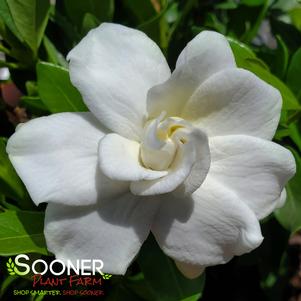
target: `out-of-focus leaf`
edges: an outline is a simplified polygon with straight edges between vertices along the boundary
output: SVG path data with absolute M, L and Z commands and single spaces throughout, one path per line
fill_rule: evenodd
M 126 278 L 125 286 L 135 293 L 138 296 L 148 301 L 153 301 L 155 297 L 154 296 L 152 289 L 149 285 L 147 281 L 146 281 L 143 273 L 141 272 L 133 276 L 129 277 Z
M 41 62 L 37 64 L 38 89 L 40 97 L 48 110 L 53 113 L 64 112 L 72 112 L 87 111 L 86 107 L 82 100 L 81 96 L 75 87 L 71 84 L 68 71 L 67 69 L 48 63 Z
M 301 44 L 301 33 L 294 25 L 278 20 L 279 19 L 270 18 L 270 22 L 273 34 L 281 36 L 283 40 L 287 46 L 290 51 L 290 53 L 297 51 Z
M 1 285 L 0 292 L 0 298 L 2 298 L 5 293 L 10 285 L 16 280 L 19 278 L 19 277 L 15 275 L 13 276 L 10 275 L 7 277 L 6 278 Z
M 143 301 L 146 299 L 143 299 L 134 294 L 133 292 L 124 286 L 125 285 L 120 284 L 120 285 L 114 287 L 110 290 L 109 294 L 106 298 L 105 300 L 108 301 Z
M 226 25 L 217 18 L 216 14 L 212 13 L 207 13 L 206 18 L 204 25 L 205 27 L 213 29 L 223 34 L 227 33 L 226 32 Z
M 298 6 L 300 1 L 298 0 L 279 0 L 274 2 L 272 7 L 275 9 L 278 9 L 282 11 L 286 12 L 291 10 L 297 6 Z
M 100 24 L 100 22 L 93 14 L 89 13 L 85 13 L 85 15 L 84 15 L 81 29 L 82 33 L 83 36 L 87 34 L 90 30 L 96 27 Z
M 301 188 L 300 184 L 301 174 L 301 159 L 298 153 L 292 149 L 291 150 L 294 155 L 296 162 L 297 172 L 293 179 L 290 180 L 286 187 L 287 195 L 287 199 L 285 205 L 281 208 L 276 211 L 275 214 L 276 217 L 283 227 L 293 233 L 301 228 Z
M 296 98 L 289 88 L 279 79 L 271 73 L 264 67 L 264 63 L 256 57 L 256 55 L 246 46 L 242 43 L 236 42 L 232 39 L 230 39 L 230 44 L 235 57 L 236 63 L 238 67 L 246 69 L 254 73 L 260 78 L 273 86 L 279 90 L 282 96 L 283 100 L 283 110 L 297 110 L 301 108 Z
M 68 65 L 67 62 L 63 56 L 56 48 L 52 42 L 48 39 L 46 35 L 43 38 L 43 44 L 45 48 L 48 62 L 65 67 L 69 66 Z
M 299 48 L 295 53 L 293 56 L 288 69 L 287 76 L 287 83 L 288 85 L 296 95 L 301 97 L 301 48 Z
M 300 120 L 298 121 L 293 123 L 289 125 L 290 136 L 293 141 L 297 146 L 298 147 L 300 152 L 301 152 L 301 122 Z
M 141 24 L 147 21 L 148 21 L 157 15 L 157 12 L 152 4 L 153 3 L 149 0 L 122 0 L 122 2 L 127 10 L 135 17 L 137 24 Z
M 23 184 L 18 176 L 15 171 L 10 161 L 6 152 L 6 144 L 4 138 L 0 138 L 0 192 L 9 197 L 17 201 L 21 204 L 23 202 L 24 204 L 28 202 L 29 198 L 26 190 Z
M 282 78 L 285 76 L 288 64 L 288 61 L 289 55 L 287 47 L 284 42 L 280 36 L 276 36 L 277 42 L 277 47 L 275 59 L 275 74 L 279 76 L 278 77 Z
M 241 3 L 240 4 L 246 5 L 249 6 L 257 6 L 264 5 L 266 1 L 264 0 L 243 0 L 239 2 Z
M 48 20 L 50 5 L 50 0 L 6 0 L 13 20 L 16 27 L 20 33 L 22 37 L 31 49 L 36 52 L 39 46 L 43 36 Z
M 215 7 L 217 9 L 227 10 L 232 9 L 236 9 L 238 6 L 239 5 L 237 1 L 233 0 L 228 0 L 226 1 L 225 1 L 221 3 L 216 4 Z
M 153 236 L 150 236 L 142 247 L 137 260 L 148 284 L 152 292 L 154 297 L 153 301 L 182 301 L 186 300 L 195 301 L 201 297 L 205 282 L 205 275 L 199 277 L 193 280 L 190 280 L 184 277 L 178 270 L 175 265 L 161 250 L 157 244 Z
M 100 22 L 111 21 L 113 16 L 114 10 L 114 0 L 87 0 L 81 1 L 67 0 L 63 0 L 66 13 L 71 22 L 76 25 L 76 26 L 80 31 L 83 21 L 84 15 L 87 13 L 93 14 Z
M 44 226 L 44 213 L 39 212 L 21 211 L 12 211 L 8 210 L 0 214 L 0 254 L 4 256 L 15 255 L 15 254 L 32 252 L 47 255 L 48 253 L 43 232 Z
M 249 6 L 255 6 L 262 5 L 262 6 L 259 13 L 258 13 L 255 21 L 246 32 L 243 37 L 243 40 L 247 42 L 251 42 L 256 36 L 257 35 L 261 25 L 268 11 L 269 3 L 270 0 L 262 0 L 264 1 L 256 0 L 244 0 L 245 3 L 249 3 Z M 258 3 L 261 2 L 263 3 Z M 250 4 L 253 3 L 252 5 Z
M 293 24 L 294 24 L 297 29 L 301 31 L 301 6 L 297 7 L 291 10 L 289 13 L 290 16 Z
M 22 96 L 21 99 L 21 106 L 25 107 L 30 113 L 37 115 L 44 115 L 48 113 L 49 113 L 49 111 L 45 105 L 40 98 L 41 97 L 35 96 Z
M 165 18 L 164 17 L 167 12 L 168 8 L 168 4 L 167 1 L 164 1 L 166 6 L 162 7 L 161 11 L 152 18 L 149 20 L 143 23 L 138 26 L 138 29 L 143 31 L 163 49 L 163 51 L 167 49 L 168 45 L 168 34 L 169 28 L 167 23 L 167 19 Z

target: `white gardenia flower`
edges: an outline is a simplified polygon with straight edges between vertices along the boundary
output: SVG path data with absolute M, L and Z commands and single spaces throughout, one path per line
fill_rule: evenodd
M 292 154 L 286 149 L 270 141 L 278 125 L 282 101 L 278 91 L 248 71 L 237 67 L 230 47 L 225 37 L 215 32 L 204 31 L 195 37 L 183 50 L 172 73 L 159 47 L 142 32 L 115 24 L 104 24 L 91 31 L 68 55 L 71 80 L 78 89 L 91 112 L 79 113 L 61 113 L 32 120 L 21 126 L 9 140 L 7 148 L 10 158 L 35 203 L 48 202 L 45 224 L 45 234 L 48 248 L 61 260 L 91 259 L 100 258 L 104 261 L 104 272 L 123 275 L 151 231 L 164 252 L 173 259 L 184 275 L 192 278 L 197 276 L 208 266 L 226 263 L 234 256 L 244 254 L 259 246 L 263 239 L 258 221 L 283 204 L 286 197 L 284 186 L 295 173 L 295 163 Z

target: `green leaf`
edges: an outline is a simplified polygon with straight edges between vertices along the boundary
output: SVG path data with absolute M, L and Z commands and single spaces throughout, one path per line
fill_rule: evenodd
M 86 107 L 82 100 L 81 96 L 75 87 L 73 87 L 70 81 L 68 70 L 62 67 L 57 66 L 49 63 L 42 62 L 37 64 L 37 81 L 39 94 L 43 102 L 49 111 L 53 113 L 64 112 L 72 112 L 87 111 Z
M 137 296 L 127 288 L 123 285 L 121 283 L 121 285 L 111 288 L 108 295 L 105 300 L 108 301 L 143 301 L 146 299 L 142 299 Z
M 132 15 L 136 20 L 136 24 L 141 24 L 152 19 L 153 18 L 157 15 L 157 13 L 155 9 L 150 0 L 123 0 L 122 2 L 124 6 Z
M 294 54 L 292 58 L 288 69 L 287 78 L 287 84 L 296 95 L 301 97 L 301 48 L 299 48 Z
M 30 113 L 38 115 L 44 115 L 48 113 L 49 115 L 49 112 L 45 105 L 40 98 L 41 97 L 35 96 L 22 96 L 21 99 L 21 106 L 25 107 Z
M 275 73 L 278 77 L 282 78 L 285 76 L 288 65 L 288 61 L 289 55 L 288 49 L 282 38 L 280 36 L 276 36 L 277 42 L 277 47 L 275 55 L 276 55 L 275 60 Z
M 163 52 L 167 49 L 168 45 L 168 37 L 169 29 L 165 15 L 167 12 L 169 7 L 168 6 L 168 2 L 166 1 L 162 1 L 166 3 L 165 4 L 161 9 L 159 13 L 157 13 L 150 19 L 140 24 L 137 28 L 145 33 L 162 48 Z
M 13 255 L 21 253 L 26 253 L 33 252 L 46 255 L 48 254 L 44 236 L 43 232 L 44 224 L 44 213 L 39 212 L 21 211 L 12 211 L 8 210 L 0 214 L 0 256 L 6 256 Z
M 290 133 L 289 135 L 294 142 L 297 146 L 298 147 L 300 152 L 301 152 L 301 129 L 300 127 L 301 121 L 297 122 L 296 122 L 289 125 L 289 129 Z
M 26 205 L 29 201 L 29 197 L 27 192 L 23 184 L 18 176 L 15 171 L 10 161 L 6 152 L 6 144 L 4 138 L 0 138 L 0 191 L 6 196 L 18 201 L 21 204 Z
M 291 18 L 292 22 L 299 31 L 301 31 L 301 7 L 297 7 L 293 9 L 289 12 L 289 14 Z
M 279 90 L 282 96 L 283 100 L 283 110 L 296 110 L 300 109 L 300 105 L 294 94 L 292 92 L 283 82 L 271 73 L 265 68 L 265 64 L 259 59 L 255 55 L 250 48 L 249 48 L 244 44 L 236 41 L 232 39 L 229 39 L 230 45 L 234 54 L 237 66 L 243 68 L 252 72 L 260 78 L 265 81 Z
M 205 279 L 204 275 L 193 280 L 185 278 L 178 270 L 175 265 L 161 250 L 157 244 L 153 236 L 150 236 L 142 247 L 137 260 L 140 267 L 144 275 L 146 281 L 151 289 L 153 296 L 153 301 L 170 301 L 193 300 L 198 300 L 202 294 L 202 291 L 204 287 Z M 185 299 L 187 298 L 193 298 L 191 299 Z
M 4 279 L 1 285 L 0 292 L 0 298 L 2 298 L 6 292 L 8 288 L 13 282 L 19 278 L 18 276 L 8 276 L 10 277 L 6 277 L 6 279 Z
M 71 22 L 77 26 L 78 30 L 80 30 L 83 22 L 84 16 L 87 13 L 93 14 L 100 22 L 111 21 L 113 16 L 114 10 L 114 0 L 87 0 L 81 1 L 67 0 L 63 0 L 66 13 Z
M 291 149 L 291 150 L 294 155 L 296 162 L 297 170 L 296 174 L 293 179 L 290 180 L 286 187 L 287 195 L 287 199 L 285 205 L 279 209 L 275 212 L 275 216 L 282 226 L 288 230 L 293 233 L 301 229 L 301 188 L 300 184 L 301 174 L 301 159 L 299 155 L 295 150 Z
M 264 5 L 266 1 L 264 0 L 243 0 L 239 2 L 241 3 L 239 4 L 243 4 L 249 6 L 257 6 Z
M 49 40 L 47 36 L 45 35 L 43 39 L 43 44 L 45 48 L 47 56 L 47 61 L 54 64 L 64 66 L 62 67 L 66 67 L 68 66 L 67 62 L 64 57 L 56 48 L 53 43 Z
M 14 20 L 13 19 L 8 5 L 7 0 L 0 0 L 0 17 L 13 34 L 22 42 L 23 42 L 23 38 L 15 24 Z
M 82 34 L 83 36 L 87 34 L 90 30 L 97 27 L 100 23 L 100 22 L 93 14 L 89 13 L 85 13 L 82 24 L 81 28 Z
M 39 46 L 43 36 L 48 20 L 49 11 L 50 7 L 50 0 L 6 0 L 13 20 L 16 27 L 20 33 L 22 37 L 31 49 L 36 52 Z

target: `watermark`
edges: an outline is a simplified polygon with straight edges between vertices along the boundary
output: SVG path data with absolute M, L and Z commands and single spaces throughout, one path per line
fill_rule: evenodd
M 109 280 L 112 276 L 112 275 L 103 272 L 104 262 L 100 259 L 80 259 L 63 261 L 58 259 L 55 259 L 50 262 L 42 259 L 31 260 L 27 254 L 20 254 L 13 258 L 9 258 L 6 264 L 8 274 L 12 276 L 19 276 L 29 278 L 32 280 L 32 289 L 17 290 L 13 290 L 13 295 L 16 296 L 41 295 L 56 296 L 60 295 L 65 296 L 100 296 L 104 295 L 103 286 L 103 281 Z

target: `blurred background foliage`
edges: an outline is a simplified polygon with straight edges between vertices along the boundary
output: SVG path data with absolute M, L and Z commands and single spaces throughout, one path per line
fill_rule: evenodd
M 296 0 L 115 0 L 59 0 L 55 1 L 43 0 L 0 0 L 0 74 L 1 84 L 0 119 L 0 300 L 59 300 L 59 297 L 13 297 L 12 289 L 27 289 L 31 287 L 30 279 L 8 275 L 5 266 L 8 257 L 21 253 L 31 253 L 32 258 L 54 259 L 47 251 L 43 234 L 44 206 L 35 207 L 21 181 L 15 172 L 5 152 L 6 139 L 13 133 L 16 125 L 29 119 L 58 112 L 87 110 L 79 93 L 70 83 L 66 55 L 89 30 L 104 22 L 116 22 L 142 30 L 159 45 L 173 68 L 178 55 L 188 41 L 204 29 L 215 30 L 227 36 L 233 51 L 238 66 L 249 70 L 278 89 L 283 96 L 283 106 L 280 124 L 274 139 L 292 151 L 297 161 L 297 174 L 286 187 L 288 198 L 284 207 L 261 222 L 265 240 L 259 248 L 251 253 L 235 259 L 225 265 L 207 268 L 206 275 L 192 281 L 185 279 L 175 268 L 171 260 L 162 254 L 152 237 L 147 240 L 135 262 L 124 277 L 113 276 L 110 280 L 105 282 L 105 296 L 101 299 L 111 301 L 133 301 L 140 300 L 163 301 L 228 300 L 301 300 L 301 104 L 301 2 Z

